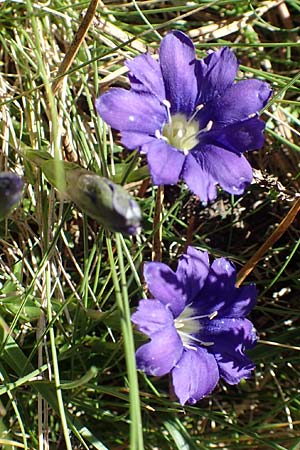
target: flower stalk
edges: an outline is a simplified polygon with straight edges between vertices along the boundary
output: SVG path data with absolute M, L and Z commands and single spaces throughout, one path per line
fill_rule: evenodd
M 130 444 L 129 448 L 132 450 L 143 450 L 143 439 L 141 411 L 137 372 L 135 358 L 135 350 L 133 334 L 130 315 L 130 311 L 127 287 L 121 240 L 121 235 L 116 233 L 115 237 L 120 275 L 120 283 L 118 276 L 115 262 L 113 254 L 111 238 L 107 237 L 106 241 L 110 263 L 117 305 L 120 312 L 120 320 L 122 333 L 124 341 L 124 346 L 125 358 L 128 376 L 130 411 Z

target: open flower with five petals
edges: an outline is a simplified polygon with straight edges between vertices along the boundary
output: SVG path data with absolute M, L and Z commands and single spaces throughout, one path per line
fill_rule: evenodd
M 236 384 L 243 378 L 249 377 L 254 365 L 244 352 L 256 343 L 256 332 L 251 322 L 245 318 L 255 303 L 257 293 L 254 284 L 236 288 L 236 271 L 234 265 L 226 258 L 218 258 L 210 264 L 208 254 L 189 246 L 187 253 L 180 258 L 176 272 L 163 263 L 153 262 L 145 265 L 144 275 L 149 289 L 154 298 L 141 300 L 136 312 L 132 316 L 132 320 L 141 332 L 147 335 L 151 340 L 136 351 L 137 367 L 151 375 L 160 376 L 171 372 L 174 391 L 181 404 L 189 403 L 193 404 L 213 391 L 220 377 L 230 384 Z
M 237 59 L 232 51 L 226 47 L 211 53 L 204 59 L 197 61 L 193 42 L 181 31 L 173 31 L 165 36 L 161 42 L 158 61 L 148 54 L 143 54 L 125 63 L 129 69 L 131 89 L 113 88 L 96 99 L 96 109 L 103 119 L 113 128 L 121 131 L 122 143 L 129 149 L 137 148 L 146 155 L 153 182 L 158 185 L 175 184 L 182 178 L 192 191 L 203 201 L 213 200 L 216 196 L 217 183 L 226 191 L 233 194 L 242 194 L 252 179 L 252 168 L 242 153 L 248 150 L 259 149 L 264 141 L 263 131 L 266 124 L 258 118 L 258 113 L 266 104 L 271 94 L 271 89 L 267 83 L 256 79 L 250 79 L 234 82 L 238 67 Z

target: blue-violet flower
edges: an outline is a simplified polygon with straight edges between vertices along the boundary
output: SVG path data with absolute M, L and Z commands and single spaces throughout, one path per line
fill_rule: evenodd
M 245 317 L 255 304 L 257 292 L 254 284 L 236 288 L 236 271 L 234 265 L 228 260 L 224 258 L 215 259 L 210 266 L 208 253 L 188 247 L 187 254 L 181 256 L 175 273 L 166 264 L 155 262 L 145 264 L 144 274 L 149 290 L 155 299 L 141 299 L 137 310 L 132 316 L 132 320 L 141 332 L 150 337 L 151 341 L 141 346 L 136 352 L 137 366 L 148 374 L 158 376 L 171 372 L 174 391 L 181 404 L 192 404 L 212 392 L 221 376 L 228 384 L 237 384 L 243 378 L 248 378 L 255 366 L 244 352 L 255 344 L 257 337 L 252 323 Z
M 158 61 L 147 53 L 138 56 L 125 63 L 129 69 L 131 89 L 113 88 L 96 99 L 96 108 L 101 117 L 113 128 L 121 131 L 122 143 L 129 149 L 137 148 L 146 155 L 153 183 L 157 185 L 174 184 L 183 179 L 192 191 L 204 202 L 215 199 L 217 183 L 226 191 L 233 194 L 242 194 L 252 179 L 252 169 L 242 152 L 261 148 L 264 141 L 263 131 L 265 126 L 264 122 L 258 118 L 258 113 L 266 104 L 271 94 L 271 90 L 268 83 L 255 79 L 248 79 L 234 83 L 238 67 L 237 59 L 231 50 L 226 47 L 211 53 L 204 59 L 197 61 L 193 42 L 181 31 L 173 31 L 166 35 L 161 42 Z

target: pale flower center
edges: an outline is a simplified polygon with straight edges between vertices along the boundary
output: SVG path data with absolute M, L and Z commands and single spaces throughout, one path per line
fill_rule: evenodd
M 199 143 L 198 136 L 200 131 L 199 127 L 199 123 L 195 120 L 188 120 L 184 114 L 178 113 L 172 116 L 171 115 L 171 120 L 165 124 L 162 130 L 162 135 L 167 141 L 170 145 L 186 154 Z
M 180 337 L 184 347 L 191 349 L 195 348 L 195 346 L 210 346 L 214 344 L 214 342 L 204 342 L 197 338 L 196 336 L 201 329 L 201 325 L 199 319 L 207 318 L 212 319 L 217 316 L 217 311 L 209 315 L 197 316 L 196 317 L 194 309 L 188 306 L 183 311 L 174 321 L 175 327 Z

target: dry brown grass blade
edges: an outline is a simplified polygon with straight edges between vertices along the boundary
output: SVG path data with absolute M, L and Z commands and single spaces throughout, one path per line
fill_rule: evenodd
M 91 0 L 90 4 L 84 17 L 74 38 L 62 62 L 57 74 L 57 78 L 54 82 L 52 86 L 52 90 L 54 95 L 56 94 L 60 87 L 63 80 L 63 76 L 69 69 L 83 41 L 94 18 L 99 1 L 100 0 Z
M 153 238 L 152 261 L 162 261 L 162 209 L 164 198 L 164 186 L 158 186 L 156 197 L 156 202 L 155 206 L 153 226 L 154 232 Z
M 252 257 L 238 273 L 236 286 L 238 287 L 246 278 L 252 271 L 255 267 L 259 261 L 264 255 L 275 243 L 286 231 L 292 223 L 297 215 L 300 209 L 300 198 L 298 198 L 291 208 L 287 214 L 282 220 L 278 226 L 274 231 Z
M 240 18 L 236 20 L 230 21 L 221 21 L 217 23 L 210 24 L 199 28 L 190 30 L 188 33 L 190 37 L 194 39 L 199 37 L 199 40 L 203 42 L 215 39 L 219 39 L 234 33 L 238 32 L 249 22 L 260 17 L 264 14 L 271 9 L 280 5 L 284 0 L 269 0 L 271 1 L 261 2 L 260 6 L 254 10 L 246 13 Z

